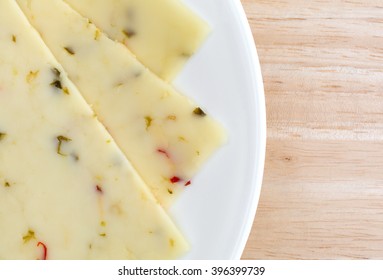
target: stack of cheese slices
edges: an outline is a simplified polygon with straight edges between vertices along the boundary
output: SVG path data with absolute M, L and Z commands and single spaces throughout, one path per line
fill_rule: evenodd
M 167 210 L 180 192 L 191 185 L 191 180 L 203 164 L 222 143 L 225 137 L 220 125 L 195 103 L 175 90 L 170 83 L 188 59 L 197 50 L 209 31 L 205 23 L 178 0 L 0 0 L 0 233 L 0 259 L 176 259 L 187 253 L 190 245 L 168 215 Z

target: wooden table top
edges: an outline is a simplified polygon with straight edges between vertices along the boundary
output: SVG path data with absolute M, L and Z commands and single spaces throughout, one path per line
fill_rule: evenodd
M 264 78 L 268 121 L 268 139 L 264 181 L 259 206 L 251 235 L 243 255 L 243 259 L 359 259 L 364 258 L 383 259 L 383 1 L 379 0 L 273 0 L 242 0 L 251 25 L 260 58 Z

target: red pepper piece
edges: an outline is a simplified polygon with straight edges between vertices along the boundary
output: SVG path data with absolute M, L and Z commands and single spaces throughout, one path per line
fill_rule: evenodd
M 186 182 L 185 185 L 186 186 L 192 185 L 191 184 L 191 180 L 190 180 Z
M 170 159 L 170 155 L 169 154 L 166 150 L 160 149 L 159 149 L 156 151 L 164 155 L 169 159 Z
M 42 242 L 38 242 L 37 245 L 37 247 L 42 246 L 43 248 L 43 259 L 41 260 L 47 260 L 47 249 L 46 245 Z
M 96 187 L 96 191 L 102 194 L 103 194 L 103 192 L 102 188 L 98 185 Z
M 180 182 L 181 180 L 179 177 L 175 176 L 171 178 L 170 177 L 170 182 L 174 184 Z

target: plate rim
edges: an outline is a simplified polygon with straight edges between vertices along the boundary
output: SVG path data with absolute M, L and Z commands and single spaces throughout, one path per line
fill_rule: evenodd
M 254 115 L 259 117 L 259 119 L 255 118 L 253 121 L 258 127 L 250 133 L 260 142 L 254 146 L 258 156 L 254 161 L 254 164 L 251 183 L 250 184 L 252 193 L 248 196 L 251 197 L 248 208 L 246 212 L 248 217 L 247 221 L 242 228 L 242 234 L 233 250 L 231 259 L 239 260 L 243 254 L 250 235 L 258 207 L 262 186 L 264 171 L 266 152 L 267 129 L 266 114 L 266 106 L 264 89 L 264 85 L 260 62 L 255 42 L 247 15 L 246 15 L 245 10 L 240 0 L 233 0 L 233 5 L 239 17 L 241 27 L 244 32 L 245 45 L 244 46 L 248 51 L 250 55 L 252 72 L 254 78 L 252 80 L 252 86 L 255 90 L 255 97 L 253 100 L 253 105 L 257 113 Z

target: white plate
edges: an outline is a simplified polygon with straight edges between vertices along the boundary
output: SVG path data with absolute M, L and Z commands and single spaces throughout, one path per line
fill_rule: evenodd
M 239 0 L 184 0 L 187 4 L 210 23 L 212 33 L 200 51 L 195 55 L 175 82 L 176 88 L 193 99 L 211 115 L 217 119 L 226 127 L 228 134 L 228 143 L 215 154 L 194 179 L 192 184 L 172 208 L 170 212 L 191 244 L 191 249 L 184 259 L 240 259 L 249 234 L 258 203 L 263 173 L 266 141 L 266 123 L 263 84 L 259 63 L 251 31 L 241 4 Z

